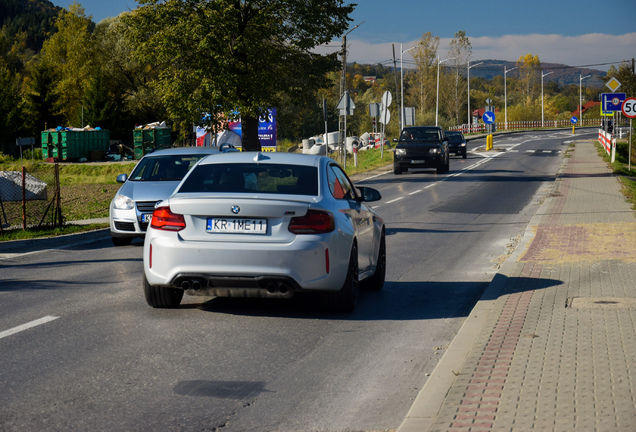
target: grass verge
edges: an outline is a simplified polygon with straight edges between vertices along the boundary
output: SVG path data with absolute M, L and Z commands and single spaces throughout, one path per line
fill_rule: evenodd
M 629 156 L 630 154 L 628 142 L 617 142 L 616 148 L 615 161 L 611 163 L 611 157 L 600 143 L 596 141 L 597 152 L 610 167 L 615 175 L 618 177 L 622 185 L 622 192 L 625 196 L 628 202 L 632 205 L 632 209 L 636 210 L 636 154 L 633 153 L 636 149 L 632 148 L 631 155 L 632 159 L 630 171 Z

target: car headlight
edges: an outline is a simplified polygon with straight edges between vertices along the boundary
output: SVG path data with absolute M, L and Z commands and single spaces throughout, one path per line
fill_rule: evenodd
M 400 156 L 404 156 L 406 154 L 406 150 L 404 149 L 399 148 L 395 150 L 395 155 Z
M 429 151 L 430 154 L 439 154 L 441 152 L 439 148 L 431 148 Z
M 465 147 L 466 146 L 466 142 L 462 142 L 460 145 L 461 147 Z
M 124 210 L 129 210 L 134 209 L 134 201 L 130 198 L 128 196 L 122 195 L 116 195 L 116 196 L 113 201 L 113 205 L 115 209 Z

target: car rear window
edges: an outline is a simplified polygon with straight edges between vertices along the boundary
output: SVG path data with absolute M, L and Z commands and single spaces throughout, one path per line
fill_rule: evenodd
M 440 138 L 439 129 L 427 128 L 412 128 L 408 129 L 403 129 L 400 139 L 402 141 L 438 141 Z
M 462 142 L 463 140 L 463 138 L 461 134 L 452 134 L 447 132 L 446 135 L 446 136 L 450 142 Z
M 178 193 L 204 192 L 225 193 L 260 193 L 305 195 L 318 196 L 318 169 L 313 166 L 278 164 L 234 163 L 214 163 L 198 165 L 185 180 L 179 189 Z

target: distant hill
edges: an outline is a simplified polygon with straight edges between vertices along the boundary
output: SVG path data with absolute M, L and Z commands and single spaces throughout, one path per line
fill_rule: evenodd
M 592 87 L 604 87 L 606 72 L 594 69 L 574 67 L 562 64 L 541 62 L 541 70 L 545 73 L 554 72 L 544 77 L 544 83 L 551 81 L 557 81 L 560 87 L 566 86 L 572 84 L 579 85 L 580 80 L 580 76 L 592 75 L 585 80 L 585 85 Z M 484 62 L 483 64 L 470 69 L 471 78 L 480 77 L 486 80 L 490 80 L 497 75 L 501 76 L 504 72 L 504 65 L 507 70 L 517 67 L 515 62 L 500 60 L 475 60 L 470 63 Z M 515 76 L 516 70 L 508 73 L 508 77 Z
M 19 38 L 22 44 L 22 49 L 29 49 L 35 52 L 39 52 L 45 39 L 55 30 L 54 24 L 58 14 L 63 8 L 56 6 L 51 2 L 47 0 L 0 0 L 0 27 L 10 43 L 13 43 L 13 38 L 17 35 L 25 35 Z

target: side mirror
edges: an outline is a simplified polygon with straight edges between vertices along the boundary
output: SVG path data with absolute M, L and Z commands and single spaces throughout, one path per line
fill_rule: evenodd
M 367 202 L 372 202 L 381 200 L 381 195 L 379 191 L 373 188 L 367 187 L 357 187 L 360 197 L 360 201 Z
M 116 179 L 117 183 L 125 183 L 127 181 L 128 177 L 128 175 L 126 174 L 119 174 Z

